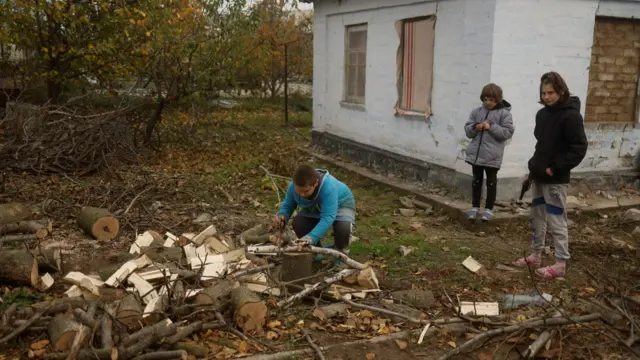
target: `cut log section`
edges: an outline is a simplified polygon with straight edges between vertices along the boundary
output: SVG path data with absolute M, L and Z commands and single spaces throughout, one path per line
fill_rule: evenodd
M 81 327 L 81 324 L 75 320 L 73 314 L 61 314 L 54 317 L 50 322 L 48 327 L 48 331 L 50 342 L 55 351 L 67 352 L 71 347 L 76 336 Z
M 54 273 L 58 270 L 51 265 L 43 257 L 42 261 L 38 261 L 31 253 L 25 250 L 8 250 L 0 253 L 0 281 L 18 285 L 37 286 L 40 280 L 39 276 L 40 272 L 50 272 Z
M 282 272 L 282 280 L 287 282 L 310 277 L 313 273 L 312 265 L 313 255 L 312 253 L 283 253 Z
M 13 233 L 24 233 L 35 234 L 35 238 L 41 239 L 47 237 L 52 231 L 52 225 L 50 221 L 38 221 L 33 220 L 29 221 L 22 221 L 15 223 L 4 224 L 0 224 L 0 234 Z
M 243 329 L 244 333 L 254 333 L 261 336 L 264 332 L 263 327 L 265 323 L 268 312 L 268 308 L 258 295 L 246 287 L 241 286 L 232 290 L 231 295 L 231 302 L 235 310 L 234 313 L 234 320 L 237 326 Z
M 91 207 L 83 207 L 80 212 L 77 219 L 78 226 L 88 234 L 100 241 L 109 241 L 113 239 L 118 235 L 120 228 L 119 221 L 106 209 Z
M 133 294 L 130 294 L 121 299 L 116 311 L 116 316 L 117 320 L 124 324 L 131 329 L 139 327 L 143 309 L 141 305 Z
M 0 224 L 7 224 L 16 223 L 30 219 L 33 213 L 25 205 L 18 203 L 8 203 L 6 204 L 0 204 Z
M 195 301 L 197 305 L 211 305 L 219 311 L 221 307 L 222 307 L 229 301 L 231 292 L 233 291 L 234 282 L 224 279 L 212 286 L 206 288 L 200 292 L 196 296 Z

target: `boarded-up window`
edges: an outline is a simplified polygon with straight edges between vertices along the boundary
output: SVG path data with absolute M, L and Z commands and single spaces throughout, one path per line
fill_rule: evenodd
M 367 24 L 361 25 L 350 26 L 346 27 L 345 52 L 345 102 L 359 104 L 365 104 L 366 68 L 367 38 Z
M 401 41 L 398 51 L 398 72 L 399 76 L 398 87 L 398 103 L 396 107 L 396 112 L 407 114 L 423 114 L 427 116 L 431 115 L 431 93 L 433 77 L 433 61 L 435 34 L 435 16 L 425 17 L 405 20 L 398 22 L 397 26 Z

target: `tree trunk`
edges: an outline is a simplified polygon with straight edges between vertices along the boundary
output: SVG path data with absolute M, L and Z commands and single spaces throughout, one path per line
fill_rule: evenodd
M 152 117 L 150 117 L 146 124 L 145 135 L 144 134 L 143 144 L 148 145 L 151 141 L 153 134 L 153 132 L 158 124 L 161 122 L 162 117 L 162 113 L 166 104 L 166 99 L 161 95 L 157 95 L 159 96 L 159 100 L 157 104 L 156 109 Z

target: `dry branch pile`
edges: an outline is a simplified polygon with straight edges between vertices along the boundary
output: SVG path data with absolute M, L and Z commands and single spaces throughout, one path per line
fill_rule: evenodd
M 130 123 L 121 110 L 102 114 L 80 115 L 59 109 L 42 108 L 20 103 L 8 103 L 6 116 L 2 123 L 6 142 L 2 147 L 0 153 L 3 167 L 38 173 L 64 173 L 70 175 L 84 175 L 102 169 L 112 161 L 134 161 L 137 153 L 133 138 L 134 132 Z

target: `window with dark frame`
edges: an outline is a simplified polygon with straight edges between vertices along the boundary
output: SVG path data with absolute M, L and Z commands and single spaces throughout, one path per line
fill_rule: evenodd
M 348 103 L 361 104 L 365 104 L 366 66 L 367 40 L 367 25 L 365 24 L 346 26 L 345 41 L 345 92 L 344 101 Z

